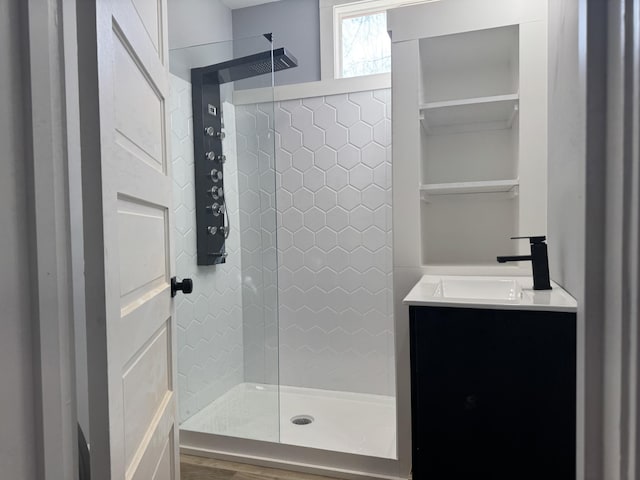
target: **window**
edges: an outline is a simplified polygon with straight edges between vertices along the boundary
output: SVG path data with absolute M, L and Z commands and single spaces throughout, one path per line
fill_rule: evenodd
M 322 79 L 345 78 L 386 73 L 391 72 L 391 42 L 387 32 L 386 11 L 395 7 L 440 0 L 320 0 L 322 62 Z
M 340 55 L 338 59 L 339 71 L 338 77 L 350 77 L 391 72 L 391 43 L 386 28 L 386 11 L 363 15 L 344 17 L 340 19 Z

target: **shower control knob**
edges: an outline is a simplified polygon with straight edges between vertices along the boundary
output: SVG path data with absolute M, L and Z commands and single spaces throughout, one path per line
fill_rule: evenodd
M 206 156 L 207 160 L 212 161 L 218 161 L 222 163 L 225 163 L 226 159 L 226 155 L 217 155 L 212 151 L 206 152 Z
M 221 197 L 223 196 L 224 192 L 222 187 L 215 187 L 215 186 L 211 188 L 208 192 L 213 199 L 216 200 Z
M 223 177 L 223 173 L 221 170 L 213 169 L 212 169 L 209 176 L 212 181 L 215 182 L 221 181 Z
M 223 213 L 224 209 L 224 205 L 221 205 L 216 202 L 216 203 L 207 207 L 207 210 L 216 217 Z
M 207 207 L 207 210 L 215 216 L 218 216 L 220 213 L 220 207 L 218 203 L 214 203 L 214 204 Z
M 222 235 L 224 235 L 226 231 L 226 227 L 222 226 L 218 227 L 214 226 L 210 226 L 209 228 L 208 226 L 208 233 L 213 236 L 219 233 Z
M 205 128 L 205 134 L 211 137 L 216 137 L 222 140 L 226 137 L 225 133 L 221 131 L 216 131 L 214 127 L 210 126 Z

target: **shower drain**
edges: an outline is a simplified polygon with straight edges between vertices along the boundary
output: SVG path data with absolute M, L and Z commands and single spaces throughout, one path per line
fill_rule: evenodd
M 314 419 L 312 416 L 308 415 L 299 415 L 291 418 L 291 422 L 296 425 L 309 425 L 309 424 L 313 423 Z

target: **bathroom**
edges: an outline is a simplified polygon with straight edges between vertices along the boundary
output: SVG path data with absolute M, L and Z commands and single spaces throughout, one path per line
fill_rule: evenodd
M 341 474 L 407 476 L 407 438 L 399 434 L 408 398 L 398 391 L 397 373 L 408 352 L 396 343 L 405 313 L 399 302 L 422 275 L 498 275 L 532 277 L 526 263 L 498 265 L 495 256 L 527 253 L 529 243 L 510 240 L 513 236 L 547 234 L 547 9 L 539 6 L 503 19 L 500 4 L 486 3 L 482 16 L 448 18 L 464 8 L 460 5 L 439 8 L 438 1 L 402 10 L 403 2 L 327 2 L 286 0 L 230 9 L 218 2 L 218 28 L 194 24 L 194 9 L 203 23 L 216 16 L 216 3 L 169 2 L 170 111 L 175 220 L 176 277 L 193 279 L 193 293 L 176 296 L 178 387 L 181 453 L 242 461 L 251 456 L 272 467 L 293 468 L 303 462 L 311 472 L 334 476 Z M 220 81 L 219 115 L 210 115 L 214 97 L 195 90 L 199 68 Z M 380 50 L 372 49 L 382 60 L 351 59 L 347 53 L 364 47 L 357 43 L 384 44 Z M 272 50 L 274 75 L 251 73 L 266 71 L 244 61 Z M 407 25 L 411 16 L 427 17 L 440 14 L 435 24 L 424 20 L 420 28 Z M 323 58 L 329 40 L 337 53 L 339 61 Z M 327 38 L 327 17 L 342 34 Z M 392 156 L 392 110 L 397 139 Z M 201 160 L 210 151 L 224 160 Z M 393 61 L 405 74 L 390 73 Z M 202 130 L 213 124 L 213 140 Z M 225 254 L 221 263 L 211 252 Z M 357 27 L 369 35 L 359 39 Z M 209 197 L 197 193 L 214 188 Z
M 3 211 L 12 208 L 0 242 L 7 245 L 6 327 L 0 337 L 6 378 L 22 387 L 7 390 L 7 431 L 18 432 L 0 452 L 0 470 L 14 478 L 130 478 L 413 479 L 450 478 L 622 480 L 637 469 L 638 400 L 638 210 L 637 113 L 640 10 L 635 0 L 153 0 L 60 1 L 57 8 L 9 0 L 7 41 L 0 52 L 11 61 L 13 97 L 0 96 L 12 117 L 2 135 L 23 140 L 11 143 L 9 169 L 0 176 Z M 18 60 L 3 54 L 5 46 L 27 52 Z M 35 462 L 22 456 L 36 444 Z

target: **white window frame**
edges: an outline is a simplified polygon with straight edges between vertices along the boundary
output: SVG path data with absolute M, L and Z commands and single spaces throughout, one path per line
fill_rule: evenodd
M 341 23 L 344 18 L 367 15 L 385 12 L 392 8 L 436 1 L 441 0 L 324 0 L 320 0 L 320 23 L 321 69 L 321 80 L 341 79 L 341 66 L 342 60 L 341 43 Z

